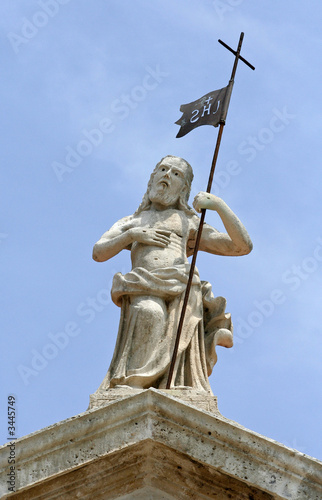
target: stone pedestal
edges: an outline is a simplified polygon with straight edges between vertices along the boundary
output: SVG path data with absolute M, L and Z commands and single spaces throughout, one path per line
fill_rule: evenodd
M 195 406 L 201 410 L 207 411 L 222 417 L 218 409 L 217 398 L 214 394 L 187 388 L 178 388 L 157 390 L 159 392 L 168 395 Z M 135 389 L 125 386 L 119 386 L 116 388 L 110 389 L 107 391 L 97 392 L 91 395 L 90 396 L 90 403 L 88 409 L 100 408 L 101 407 L 112 402 L 118 401 L 135 395 L 145 391 L 142 389 Z
M 244 428 L 236 423 L 226 419 L 218 413 L 201 410 L 194 405 L 177 397 L 173 397 L 170 392 L 148 389 L 107 403 L 99 408 L 90 409 L 84 413 L 41 430 L 16 441 L 16 480 L 17 492 L 8 494 L 8 498 L 25 500 L 38 499 L 48 500 L 59 499 L 93 499 L 97 500 L 120 499 L 124 500 L 137 499 L 169 500 L 174 499 L 211 499 L 266 500 L 270 499 L 317 500 L 322 499 L 322 463 L 316 460 Z M 0 451 L 0 498 L 7 498 L 8 449 L 5 445 Z M 99 403 L 91 400 L 92 407 Z

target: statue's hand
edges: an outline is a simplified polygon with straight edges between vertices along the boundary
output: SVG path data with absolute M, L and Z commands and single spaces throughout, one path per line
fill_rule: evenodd
M 150 228 L 131 228 L 129 231 L 133 242 L 136 241 L 144 244 L 157 246 L 164 247 L 168 246 L 170 242 L 171 231 L 165 230 L 157 230 Z
M 202 209 L 206 209 L 217 210 L 222 202 L 221 198 L 218 197 L 210 193 L 203 192 L 199 192 L 195 197 L 193 202 L 193 206 L 195 210 L 199 213 L 200 213 Z

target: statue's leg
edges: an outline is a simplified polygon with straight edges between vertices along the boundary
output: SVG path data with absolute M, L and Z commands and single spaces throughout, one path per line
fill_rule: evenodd
M 148 378 L 150 381 L 147 385 L 151 385 L 151 374 L 153 376 L 154 369 L 150 368 L 155 366 L 155 374 L 157 376 L 159 368 L 160 362 L 159 358 L 160 354 L 160 346 L 164 339 L 166 332 L 167 320 L 168 314 L 166 305 L 164 300 L 158 297 L 148 296 L 137 296 L 131 298 L 131 308 L 136 309 L 135 320 L 135 325 L 133 325 L 132 340 L 127 361 L 127 385 L 131 385 L 137 387 L 146 387 Z M 148 373 L 144 371 L 146 366 Z

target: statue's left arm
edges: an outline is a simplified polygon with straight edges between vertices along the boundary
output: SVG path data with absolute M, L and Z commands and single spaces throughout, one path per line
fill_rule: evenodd
M 196 211 L 199 212 L 203 209 L 213 210 L 218 213 L 226 229 L 227 233 L 223 233 L 216 230 L 207 224 L 204 226 L 200 243 L 200 250 L 219 255 L 236 256 L 249 254 L 252 249 L 252 242 L 245 227 L 239 219 L 221 198 L 209 193 L 201 192 L 195 198 L 193 204 Z

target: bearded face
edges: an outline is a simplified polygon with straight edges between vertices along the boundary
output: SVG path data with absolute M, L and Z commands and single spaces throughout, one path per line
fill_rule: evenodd
M 178 200 L 180 195 L 184 189 L 187 189 L 186 182 L 187 165 L 179 158 L 173 157 L 166 157 L 159 166 L 154 175 L 151 187 L 149 194 L 149 198 L 152 203 L 156 203 L 165 207 L 175 206 Z

